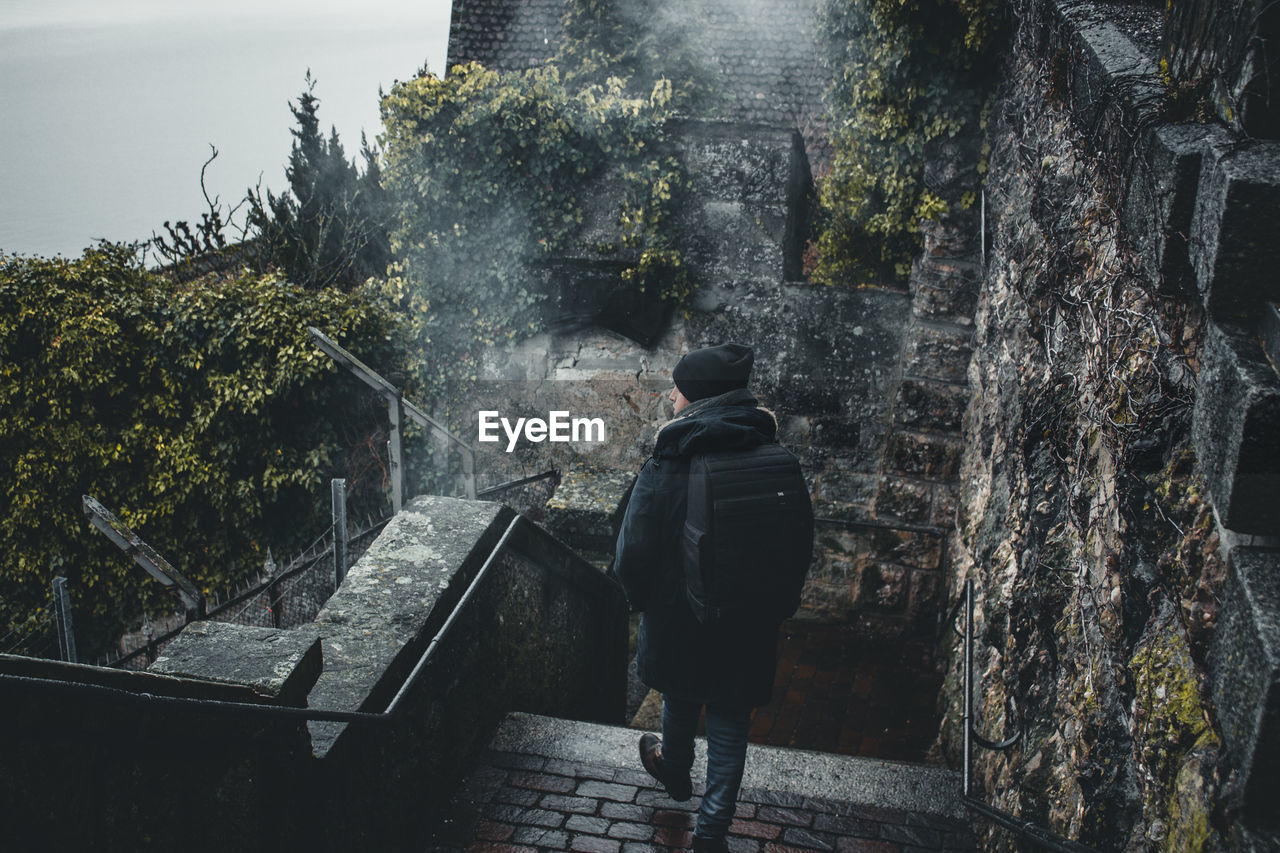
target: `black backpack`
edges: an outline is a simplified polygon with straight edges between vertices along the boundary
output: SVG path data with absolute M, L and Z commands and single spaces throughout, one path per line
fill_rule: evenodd
M 683 532 L 682 551 L 688 601 L 701 624 L 709 624 L 739 619 L 783 619 L 795 612 L 813 551 L 813 515 L 808 490 L 796 455 L 776 443 L 765 443 L 749 450 L 698 454 L 691 459 L 687 496 L 688 508 Z

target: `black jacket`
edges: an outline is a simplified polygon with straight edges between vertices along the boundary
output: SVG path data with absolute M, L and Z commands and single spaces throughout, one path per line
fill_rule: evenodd
M 686 599 L 679 539 L 686 515 L 688 474 L 692 454 L 745 449 L 776 439 L 777 421 L 748 391 L 740 390 L 690 404 L 658 433 L 653 454 L 642 467 L 624 515 L 616 547 L 615 568 L 633 610 L 643 611 L 638 637 L 637 666 L 641 681 L 660 692 L 695 701 L 751 708 L 769 702 L 775 674 L 778 620 L 764 619 L 745 624 L 708 628 L 697 621 Z

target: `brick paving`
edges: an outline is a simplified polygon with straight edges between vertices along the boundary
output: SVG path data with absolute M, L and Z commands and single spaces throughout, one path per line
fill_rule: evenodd
M 783 625 L 773 701 L 754 712 L 750 740 L 757 743 L 904 761 L 923 761 L 938 732 L 940 717 L 936 701 L 943 679 L 934 662 L 931 643 L 911 642 L 890 648 L 870 646 L 856 637 L 852 627 L 788 622 Z
M 447 853 L 535 853 L 539 851 L 577 851 L 581 853 L 640 853 L 689 849 L 698 797 L 682 804 L 670 800 L 645 772 L 624 766 L 567 761 L 520 753 L 489 750 L 481 757 L 457 791 L 449 809 L 450 816 L 425 849 Z M 973 851 L 973 840 L 957 820 L 888 808 L 822 799 L 785 791 L 743 788 L 728 840 L 732 853 L 801 853 L 805 851 L 834 851 L 838 853 L 918 853 L 925 851 Z

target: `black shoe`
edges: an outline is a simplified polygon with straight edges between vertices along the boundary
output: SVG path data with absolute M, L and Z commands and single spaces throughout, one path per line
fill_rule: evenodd
M 656 779 L 662 783 L 669 797 L 678 802 L 688 801 L 692 795 L 692 785 L 688 770 L 682 774 L 670 774 L 665 766 L 662 756 L 662 741 L 653 733 L 645 733 L 639 741 L 640 759 L 643 767 Z
M 693 838 L 693 843 L 692 850 L 698 853 L 728 853 L 727 839 L 723 837 L 715 838 L 706 838 L 695 835 Z

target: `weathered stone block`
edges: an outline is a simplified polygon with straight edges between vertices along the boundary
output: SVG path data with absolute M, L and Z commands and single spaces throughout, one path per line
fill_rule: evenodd
M 802 593 L 801 605 L 797 618 L 817 620 L 843 620 L 852 611 L 853 587 L 851 581 L 826 581 L 818 579 L 808 581 Z
M 1229 576 L 1220 618 L 1210 658 L 1211 688 L 1228 757 L 1239 776 L 1244 799 L 1243 816 L 1246 824 L 1274 832 L 1280 829 L 1280 813 L 1275 808 L 1275 792 L 1280 789 L 1280 551 L 1251 548 L 1234 548 L 1229 555 Z
M 885 477 L 881 479 L 875 504 L 876 516 L 883 518 L 891 517 L 925 525 L 929 522 L 933 488 L 931 484 L 897 477 Z
M 847 581 L 860 575 L 860 556 L 850 553 L 840 548 L 825 547 L 819 546 L 815 551 L 814 562 L 810 570 L 809 577 L 816 580 L 842 580 Z
M 961 440 L 910 432 L 896 432 L 890 439 L 888 460 L 891 470 L 933 480 L 950 480 L 956 476 L 963 447 Z
M 1280 136 L 1280 110 L 1276 109 L 1273 92 L 1280 86 L 1280 68 L 1271 60 L 1280 41 L 1280 9 L 1265 0 L 1185 0 L 1170 5 L 1167 37 L 1171 46 L 1167 56 L 1174 79 L 1180 83 L 1211 79 L 1211 99 L 1218 116 L 1229 125 L 1253 137 L 1274 138 Z
M 343 583 L 314 619 L 323 640 L 324 669 L 309 697 L 309 706 L 346 710 L 359 709 L 382 681 L 392 681 L 398 674 L 392 664 L 427 631 L 442 625 L 515 513 L 501 504 L 421 495 L 394 516 L 363 556 L 351 567 Z M 325 755 L 346 729 L 345 723 L 312 722 L 310 726 L 317 755 Z
M 955 382 L 965 382 L 969 362 L 972 356 L 971 333 L 964 329 L 941 328 L 917 325 L 909 333 L 905 372 L 907 376 Z
M 581 464 L 565 474 L 554 494 L 547 504 L 545 527 L 575 550 L 612 552 L 628 496 L 636 478 L 635 472 Z
M 1280 306 L 1273 302 L 1269 302 L 1264 305 L 1262 324 L 1262 331 L 1265 351 L 1273 366 L 1280 366 Z
M 1223 151 L 1210 147 L 1208 161 L 1204 164 L 1193 216 L 1190 250 L 1199 290 L 1210 313 L 1217 317 L 1254 317 L 1263 300 L 1280 301 L 1280 278 L 1274 273 L 1280 265 L 1280 142 L 1247 142 L 1233 150 Z
M 894 421 L 896 425 L 910 429 L 944 432 L 958 432 L 968 399 L 967 389 L 964 387 L 926 380 L 904 380 L 900 386 L 894 412 Z
M 856 507 L 864 515 L 869 514 L 879 484 L 875 475 L 858 471 L 843 460 L 833 459 L 814 477 L 814 488 L 815 514 L 820 515 L 832 514 L 833 507 Z
M 1241 330 L 1209 321 L 1205 341 L 1192 427 L 1193 441 L 1221 522 L 1228 528 L 1243 533 L 1274 534 L 1280 527 L 1280 376 L 1266 357 L 1258 338 Z
M 1118 113 L 1133 119 L 1154 113 L 1164 91 L 1157 75 L 1158 70 L 1155 60 L 1140 50 L 1134 42 L 1111 21 L 1098 21 L 1081 25 L 1077 32 L 1078 43 L 1086 61 L 1078 70 L 1073 81 L 1073 109 L 1082 127 L 1090 129 L 1106 121 L 1104 112 L 1111 108 Z
M 820 417 L 813 420 L 812 437 L 814 441 L 831 448 L 855 448 L 859 446 L 860 442 L 861 429 L 858 421 L 839 417 Z
M 741 201 L 706 200 L 700 205 L 690 207 L 689 215 L 682 219 L 682 231 L 693 236 L 685 253 L 685 260 L 707 281 L 731 282 L 748 278 L 780 280 L 783 276 L 784 234 L 787 215 L 786 208 L 775 204 L 751 207 Z M 720 300 L 731 300 L 733 291 L 716 294 Z
M 905 609 L 909 592 L 907 584 L 907 572 L 899 567 L 874 563 L 866 566 L 860 580 L 855 603 L 859 609 L 865 608 L 885 612 L 898 612 Z
M 1123 222 L 1138 247 L 1139 254 L 1148 275 L 1165 293 L 1180 294 L 1193 292 L 1195 286 L 1189 251 L 1189 238 L 1205 149 L 1211 145 L 1224 146 L 1230 141 L 1229 134 L 1217 125 L 1185 125 L 1160 126 L 1148 135 L 1144 155 L 1132 171 L 1123 211 Z
M 971 325 L 976 307 L 980 272 L 978 265 L 970 262 L 924 257 L 914 261 L 908 281 L 912 311 L 915 316 L 923 319 L 955 323 L 961 325 Z
M 714 121 L 689 121 L 670 124 L 669 132 L 675 138 L 699 198 L 787 205 L 793 179 L 794 133 L 788 130 Z
M 934 569 L 940 567 L 942 539 L 936 534 L 892 529 L 851 521 L 844 527 L 831 523 L 821 523 L 818 528 L 816 547 L 830 554 L 831 566 L 843 559 L 859 569 L 868 561 L 896 564 L 911 568 Z
M 321 644 L 316 631 L 307 627 L 285 630 L 210 621 L 197 621 L 187 625 L 176 639 L 165 647 L 164 652 L 148 669 L 161 674 L 249 686 L 256 693 L 287 705 L 305 705 L 307 695 L 320 673 L 322 666 Z
M 933 526 L 945 529 L 949 529 L 955 526 L 957 522 L 957 512 L 959 488 L 955 486 L 937 486 L 935 490 L 933 506 L 933 513 L 931 521 Z

